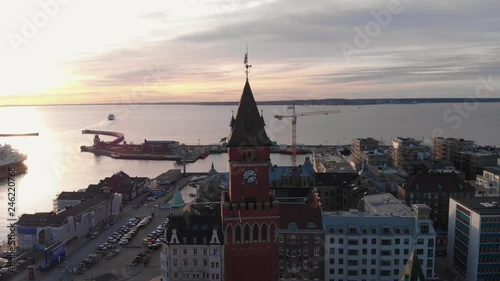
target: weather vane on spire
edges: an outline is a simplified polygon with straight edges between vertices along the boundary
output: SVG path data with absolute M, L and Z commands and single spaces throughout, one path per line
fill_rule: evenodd
M 245 69 L 246 76 L 247 81 L 248 79 L 249 68 L 253 66 L 251 65 L 249 65 L 248 62 L 248 44 L 246 47 L 246 52 L 244 58 L 244 62 L 246 70 Z

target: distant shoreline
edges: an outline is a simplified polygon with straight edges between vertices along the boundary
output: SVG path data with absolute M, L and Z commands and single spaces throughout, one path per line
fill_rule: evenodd
M 289 100 L 267 101 L 261 101 L 256 103 L 259 105 L 289 105 L 293 104 L 300 105 L 323 105 L 327 106 L 350 105 L 355 105 L 359 106 L 364 105 L 403 104 L 415 104 L 458 103 L 474 103 L 478 102 L 485 103 L 491 103 L 500 102 L 500 98 L 489 98 L 485 99 L 467 98 L 417 98 L 391 99 L 385 98 L 383 99 L 321 99 L 299 100 Z M 156 102 L 134 103 L 105 103 L 73 104 L 54 104 L 32 105 L 0 105 L 0 107 L 34 106 L 85 106 L 108 105 L 124 105 L 128 104 L 141 105 L 192 105 L 215 106 L 233 106 L 238 105 L 239 101 L 234 101 L 230 102 Z

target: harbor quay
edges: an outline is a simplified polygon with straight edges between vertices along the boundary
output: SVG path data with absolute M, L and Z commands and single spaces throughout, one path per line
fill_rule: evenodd
M 94 134 L 93 144 L 89 146 L 80 146 L 81 151 L 88 152 L 117 159 L 154 160 L 163 160 L 176 161 L 180 164 L 183 163 L 193 163 L 200 159 L 204 159 L 210 154 L 226 153 L 227 149 L 225 141 L 214 144 L 205 144 L 191 145 L 181 144 L 177 141 L 171 140 L 146 140 L 141 144 L 133 144 L 125 142 L 125 137 L 122 133 L 116 132 L 92 130 L 83 130 L 81 134 Z M 320 145 L 309 145 L 301 144 L 296 146 L 295 154 L 308 154 L 318 149 L 335 149 L 342 148 L 349 149 L 349 145 L 326 146 Z M 274 143 L 270 148 L 270 153 L 276 153 L 292 155 L 293 151 L 292 147 L 288 145 Z M 99 135 L 112 136 L 116 138 L 111 141 L 103 141 Z

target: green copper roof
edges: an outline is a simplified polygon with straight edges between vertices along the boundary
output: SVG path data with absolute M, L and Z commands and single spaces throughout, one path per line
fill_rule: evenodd
M 174 192 L 172 207 L 176 208 L 180 208 L 185 206 L 186 205 L 179 190 L 176 190 L 175 194 Z

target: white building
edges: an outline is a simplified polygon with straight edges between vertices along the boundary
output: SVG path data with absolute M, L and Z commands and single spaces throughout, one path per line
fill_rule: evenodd
M 23 214 L 16 223 L 17 239 L 17 245 L 22 249 L 32 249 L 30 248 L 44 249 L 57 242 L 66 242 L 76 237 L 83 237 L 96 227 L 109 220 L 111 216 L 111 203 L 109 198 L 100 194 L 84 199 L 80 203 L 73 206 L 68 206 L 60 212 L 41 212 L 33 214 Z
M 475 196 L 478 197 L 485 196 L 500 197 L 500 167 L 489 167 L 483 170 L 483 175 L 476 176 L 476 183 L 475 185 L 476 189 Z
M 479 197 L 475 198 L 450 198 L 449 211 L 448 243 L 447 247 L 448 253 L 448 265 L 458 280 L 477 281 L 487 281 L 500 280 L 500 197 Z
M 352 281 L 356 280 L 381 281 L 391 281 L 396 280 L 400 277 L 413 250 L 418 257 L 425 276 L 430 279 L 434 274 L 434 263 L 436 234 L 429 216 L 430 209 L 427 205 L 421 204 L 414 205 L 415 213 L 393 196 L 388 193 L 369 195 L 364 197 L 364 211 L 354 210 L 339 212 L 323 212 L 323 224 L 325 232 L 325 281 Z
M 169 217 L 169 221 L 164 236 L 164 244 L 161 251 L 160 258 L 160 263 L 161 277 L 163 281 L 188 280 L 201 280 L 205 281 L 224 280 L 224 241 L 223 237 L 221 217 L 219 213 L 210 209 L 204 208 L 198 211 L 192 206 L 189 213 L 184 214 L 183 209 L 185 205 L 179 190 L 174 195 L 172 206 L 172 213 Z

